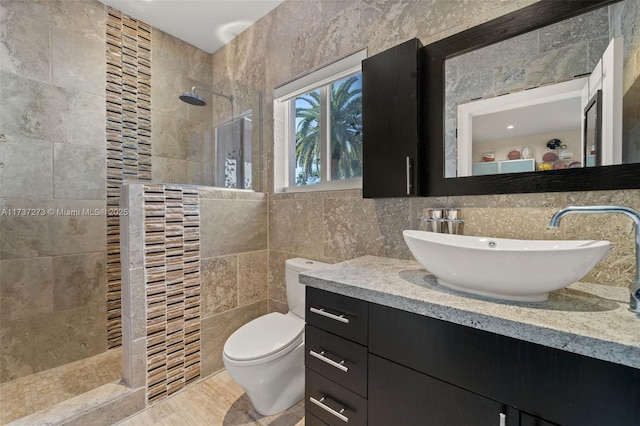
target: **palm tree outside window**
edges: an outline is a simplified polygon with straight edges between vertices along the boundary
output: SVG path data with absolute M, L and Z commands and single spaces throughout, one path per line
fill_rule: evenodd
M 295 154 L 294 170 L 291 170 L 292 185 L 299 186 L 311 185 L 336 180 L 344 180 L 362 177 L 362 121 L 361 74 L 357 73 L 340 79 L 295 97 L 295 146 L 292 150 Z

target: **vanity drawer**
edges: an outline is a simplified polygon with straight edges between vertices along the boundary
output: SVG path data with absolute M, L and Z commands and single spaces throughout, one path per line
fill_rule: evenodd
M 363 345 L 367 345 L 368 311 L 368 302 L 310 287 L 306 287 L 306 322 L 319 328 L 334 334 L 347 338 Z
M 307 426 L 326 426 L 327 424 L 311 414 L 309 411 L 305 411 L 304 425 Z
M 367 348 L 363 346 L 319 329 L 307 324 L 305 335 L 305 366 L 313 370 L 364 397 L 367 397 Z
M 307 411 L 329 425 L 343 425 L 347 423 L 350 425 L 367 425 L 367 400 L 343 387 L 335 383 L 308 368 L 305 371 L 306 384 L 305 389 L 305 407 Z

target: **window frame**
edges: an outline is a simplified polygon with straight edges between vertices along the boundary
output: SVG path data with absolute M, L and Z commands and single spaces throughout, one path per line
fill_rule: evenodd
M 329 89 L 331 84 L 362 72 L 361 61 L 367 57 L 367 50 L 364 49 L 280 86 L 274 90 L 274 188 L 275 192 L 303 192 L 362 188 L 362 178 L 342 179 L 331 180 L 329 117 L 330 112 Z M 296 167 L 295 144 L 296 123 L 295 110 L 295 101 L 298 96 L 315 91 L 320 90 L 320 103 L 322 110 L 320 117 L 320 183 L 305 185 L 295 185 L 295 171 Z

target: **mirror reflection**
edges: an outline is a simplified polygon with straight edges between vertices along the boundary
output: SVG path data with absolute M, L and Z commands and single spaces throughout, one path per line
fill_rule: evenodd
M 637 63 L 640 52 L 640 2 L 628 0 L 464 54 L 445 60 L 445 178 L 504 173 L 531 172 L 640 162 L 640 70 Z

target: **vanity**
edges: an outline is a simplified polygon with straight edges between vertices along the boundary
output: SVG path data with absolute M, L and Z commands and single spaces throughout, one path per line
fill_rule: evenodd
M 307 286 L 306 339 L 306 425 L 480 425 L 512 426 L 555 425 L 636 425 L 640 414 L 640 321 L 628 310 L 628 291 L 624 288 L 577 283 L 551 294 L 549 301 L 540 303 L 506 302 L 465 294 L 444 288 L 415 261 L 367 256 L 302 274 L 299 280 Z

